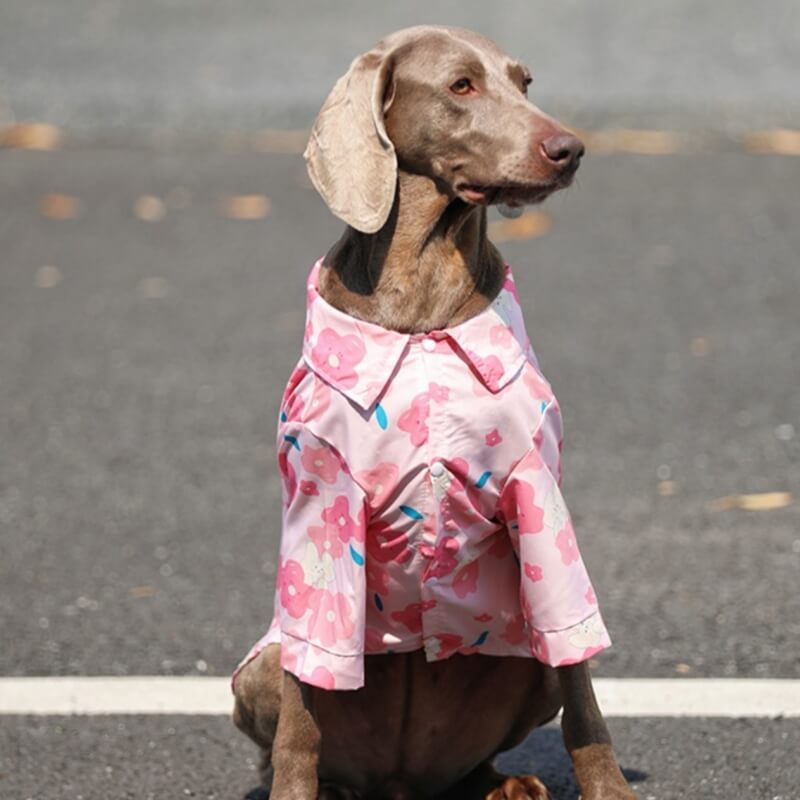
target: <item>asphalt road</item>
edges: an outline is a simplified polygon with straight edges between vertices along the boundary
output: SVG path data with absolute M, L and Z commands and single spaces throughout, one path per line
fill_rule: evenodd
M 0 726 L 0 795 L 11 800 L 80 800 L 194 798 L 221 800 L 239 798 L 258 785 L 256 749 L 233 731 L 227 719 L 216 717 L 111 717 L 97 718 L 6 718 Z M 796 800 L 800 776 L 796 756 L 800 741 L 799 721 L 710 720 L 614 719 L 609 722 L 622 769 L 642 800 L 729 800 L 734 796 L 758 800 Z M 578 800 L 578 793 L 557 725 L 538 730 L 520 747 L 499 759 L 499 766 L 509 772 L 538 774 L 558 800 Z M 254 791 L 250 800 L 264 800 L 265 795 Z
M 352 0 L 328 3 L 317 0 L 139 0 L 135 3 L 111 0 L 5 0 L 0 7 L 0 122 L 38 118 L 67 127 L 76 135 L 126 137 L 159 129 L 179 130 L 182 137 L 235 128 L 306 127 L 336 78 L 345 71 L 352 58 L 395 29 L 421 23 L 461 25 L 481 31 L 527 62 L 537 78 L 531 95 L 546 108 L 578 124 L 691 127 L 736 130 L 782 125 L 800 127 L 800 8 L 794 0 L 764 0 L 758 3 L 727 0 L 660 0 L 644 3 L 615 0 L 505 0 L 501 3 L 461 3 L 450 0 L 407 0 L 401 4 Z

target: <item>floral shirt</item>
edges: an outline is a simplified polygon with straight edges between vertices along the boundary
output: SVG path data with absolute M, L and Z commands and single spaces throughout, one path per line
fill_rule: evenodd
M 283 526 L 273 625 L 242 662 L 246 663 L 271 642 L 282 644 L 281 665 L 305 682 L 328 689 L 357 689 L 364 684 L 364 655 L 423 649 L 429 662 L 457 653 L 534 657 L 553 666 L 580 662 L 610 645 L 559 487 L 562 423 L 557 401 L 540 371 L 527 336 L 510 267 L 498 297 L 480 314 L 454 327 L 425 334 L 403 334 L 351 317 L 328 304 L 318 293 L 319 261 L 310 273 L 303 357 L 289 380 L 282 402 L 278 432 L 278 461 L 283 483 Z

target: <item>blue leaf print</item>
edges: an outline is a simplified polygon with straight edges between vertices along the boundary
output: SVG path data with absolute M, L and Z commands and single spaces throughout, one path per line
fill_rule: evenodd
M 412 519 L 417 520 L 423 520 L 423 515 L 418 511 L 412 507 L 405 505 L 401 505 L 400 508 L 401 511 Z
M 546 411 L 548 404 L 546 401 L 542 400 L 540 404 L 540 412 L 543 413 Z
M 379 594 L 375 593 L 374 596 L 374 600 L 375 604 L 379 611 L 383 611 L 384 606 L 383 605 L 382 599 L 380 598 Z
M 475 642 L 470 646 L 475 647 L 481 646 L 483 644 L 484 644 L 489 634 L 489 630 L 482 632 Z
M 299 451 L 302 450 L 299 443 L 297 437 L 289 435 L 285 435 L 284 440 L 288 442 Z
M 280 416 L 280 421 L 285 423 L 288 419 L 287 415 L 285 411 L 281 411 Z
M 386 430 L 388 426 L 388 418 L 386 413 L 383 407 L 378 403 L 375 408 L 375 417 L 378 424 L 382 430 Z
M 365 561 L 363 556 L 350 544 L 349 547 L 351 556 L 354 562 L 359 566 L 364 566 Z
M 491 471 L 485 471 L 480 477 L 476 483 L 476 487 L 480 489 L 483 488 L 486 483 L 491 475 Z

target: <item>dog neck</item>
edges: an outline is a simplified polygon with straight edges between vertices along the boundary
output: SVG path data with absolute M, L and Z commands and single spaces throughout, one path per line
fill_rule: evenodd
M 320 277 L 320 292 L 326 301 L 348 314 L 393 330 L 414 333 L 446 328 L 468 319 L 483 310 L 499 292 L 503 279 L 503 259 L 486 237 L 486 209 L 453 198 L 439 188 L 433 179 L 400 170 L 393 208 L 385 225 L 375 234 L 364 234 L 350 227 L 326 255 Z

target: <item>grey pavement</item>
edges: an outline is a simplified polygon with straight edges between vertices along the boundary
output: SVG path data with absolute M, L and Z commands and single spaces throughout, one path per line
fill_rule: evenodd
M 241 798 L 258 784 L 256 748 L 235 732 L 227 719 L 216 717 L 108 717 L 84 718 L 8 717 L 0 725 L 0 795 L 6 800 L 124 800 L 173 800 L 190 797 L 214 800 Z M 796 800 L 800 776 L 796 756 L 800 743 L 800 721 L 713 720 L 611 719 L 609 723 L 622 769 L 642 800 L 728 800 L 736 796 L 757 800 Z M 555 724 L 535 731 L 523 745 L 499 759 L 499 767 L 509 772 L 538 774 L 557 800 L 579 800 L 571 766 Z M 254 792 L 251 800 L 265 800 L 265 794 Z
M 0 438 L 1 614 L 4 634 L 0 674 L 226 674 L 266 625 L 270 613 L 280 513 L 273 440 L 279 397 L 300 349 L 305 274 L 341 229 L 308 185 L 299 156 L 82 148 L 52 153 L 4 152 L 0 158 Z M 597 660 L 597 674 L 620 676 L 800 676 L 799 503 L 774 511 L 711 511 L 709 502 L 736 494 L 795 490 L 800 486 L 799 326 L 800 160 L 784 157 L 708 153 L 694 156 L 589 156 L 577 185 L 545 205 L 554 229 L 539 239 L 502 245 L 517 275 L 534 345 L 561 402 L 566 420 L 565 493 L 616 646 Z M 262 221 L 225 220 L 218 211 L 221 194 L 256 192 L 272 197 L 272 212 Z M 76 220 L 43 219 L 38 199 L 50 190 L 79 196 L 83 214 Z M 165 219 L 150 224 L 133 216 L 134 201 L 144 192 L 167 198 Z M 38 289 L 35 274 L 43 264 L 60 269 L 60 284 Z M 154 277 L 165 296 L 145 297 Z
M 156 129 L 178 131 L 185 137 L 238 128 L 307 127 L 336 77 L 345 71 L 351 59 L 391 30 L 419 23 L 456 24 L 482 31 L 528 63 L 536 77 L 533 99 L 575 124 L 692 127 L 726 131 L 800 123 L 800 6 L 793 0 L 765 0 L 759 3 L 724 0 L 656 0 L 642 4 L 623 0 L 505 0 L 499 3 L 408 0 L 402 3 L 253 0 L 58 0 L 6 0 L 0 7 L 0 123 L 33 118 L 67 127 L 73 135 L 132 138 Z

